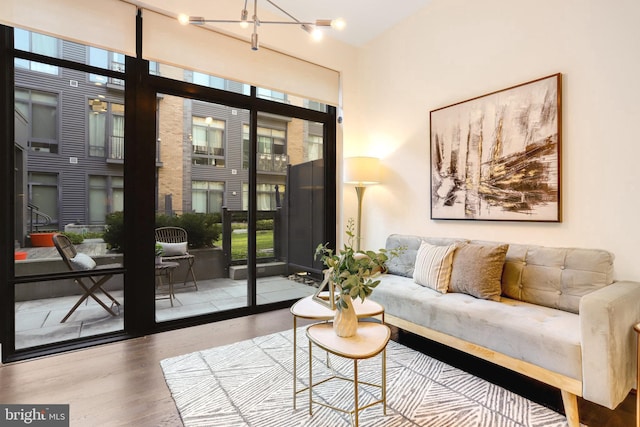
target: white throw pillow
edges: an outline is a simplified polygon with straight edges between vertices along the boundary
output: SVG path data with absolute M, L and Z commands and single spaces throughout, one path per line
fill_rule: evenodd
M 78 252 L 75 257 L 70 259 L 72 266 L 77 270 L 90 270 L 96 267 L 96 262 L 89 256 L 83 253 Z
M 451 276 L 453 258 L 457 245 L 441 246 L 435 246 L 423 241 L 417 253 L 413 276 L 415 283 L 431 288 L 441 293 L 446 293 L 448 289 Z
M 162 256 L 176 256 L 185 255 L 187 252 L 187 242 L 174 243 L 158 242 L 157 243 L 162 246 Z

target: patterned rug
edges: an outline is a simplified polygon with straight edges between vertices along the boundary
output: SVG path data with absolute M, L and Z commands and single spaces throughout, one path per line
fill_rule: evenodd
M 351 425 L 349 415 L 317 405 L 313 405 L 313 416 L 309 415 L 308 391 L 298 394 L 297 409 L 293 409 L 292 349 L 293 330 L 287 331 L 163 360 L 161 364 L 165 377 L 185 426 L 231 427 L 235 426 L 274 427 L 296 426 L 335 427 Z M 382 405 L 375 405 L 360 412 L 360 426 L 393 426 L 466 427 L 567 426 L 566 418 L 560 414 L 500 387 L 390 340 L 387 349 L 387 416 L 383 415 Z M 353 400 L 353 384 L 347 381 L 333 380 L 313 388 L 314 399 L 350 410 Z M 328 368 L 326 353 L 314 346 L 313 375 L 314 383 L 332 375 L 332 369 L 352 379 L 353 361 L 332 356 Z M 308 385 L 308 346 L 303 327 L 298 330 L 298 389 Z M 376 357 L 359 362 L 358 371 L 360 381 L 380 384 L 381 356 Z M 380 398 L 380 389 L 365 385 L 359 388 L 361 406 Z

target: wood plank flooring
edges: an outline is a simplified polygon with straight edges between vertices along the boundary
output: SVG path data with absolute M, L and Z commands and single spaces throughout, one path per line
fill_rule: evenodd
M 4 404 L 16 403 L 23 404 L 70 404 L 71 426 L 181 426 L 181 420 L 165 382 L 159 363 L 163 359 L 199 350 L 231 343 L 291 328 L 292 320 L 288 308 L 271 312 L 168 332 L 44 358 L 0 366 L 0 402 Z M 591 427 L 632 427 L 635 422 L 635 395 L 631 395 L 613 412 L 581 400 L 580 407 L 581 420 Z M 428 354 L 433 346 L 395 330 L 392 338 L 416 348 L 424 348 Z M 299 321 L 299 326 L 306 323 Z

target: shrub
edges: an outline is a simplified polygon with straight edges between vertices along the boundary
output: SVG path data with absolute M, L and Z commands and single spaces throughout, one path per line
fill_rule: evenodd
M 221 214 L 186 213 L 180 216 L 170 216 L 162 214 L 156 215 L 156 227 L 162 227 L 171 226 L 184 228 L 188 234 L 189 244 L 191 248 L 211 247 L 221 234 Z M 106 228 L 103 238 L 107 244 L 108 248 L 120 252 L 124 251 L 124 239 L 125 235 L 124 224 L 124 212 L 115 212 L 106 216 Z
M 107 248 L 115 251 L 124 252 L 124 213 L 120 211 L 108 214 L 107 215 L 105 221 L 106 225 L 103 239 L 107 244 Z
M 84 236 L 82 234 L 71 232 L 61 232 L 60 234 L 67 236 L 72 244 L 75 245 L 81 244 L 84 240 Z
M 218 240 L 221 230 L 221 218 L 220 214 L 185 213 L 178 217 L 174 217 L 177 219 L 175 226 L 184 228 L 188 232 L 189 243 L 190 247 L 196 248 L 213 246 L 214 241 Z
M 259 230 L 273 230 L 274 226 L 274 220 L 272 219 L 264 219 L 262 220 L 257 220 L 256 223 L 256 229 Z

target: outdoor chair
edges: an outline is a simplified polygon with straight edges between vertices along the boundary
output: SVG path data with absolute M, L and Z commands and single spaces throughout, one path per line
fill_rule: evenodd
M 104 284 L 113 277 L 113 273 L 100 273 L 100 270 L 119 268 L 123 266 L 120 264 L 111 264 L 98 266 L 93 258 L 81 252 L 78 252 L 67 236 L 60 234 L 55 234 L 53 237 L 54 244 L 65 264 L 72 271 L 78 271 L 89 270 L 98 274 L 86 277 L 78 278 L 74 278 L 74 282 L 80 286 L 83 290 L 83 294 L 62 320 L 61 323 L 64 323 L 84 301 L 91 297 L 110 314 L 113 316 L 118 316 L 111 307 L 115 306 L 118 306 L 118 313 L 120 304 L 116 299 L 103 288 Z M 99 291 L 111 300 L 111 306 L 107 306 L 95 293 Z M 88 279 L 92 284 L 84 283 Z
M 195 261 L 195 256 L 188 252 L 188 236 L 185 229 L 178 227 L 160 227 L 155 230 L 155 234 L 156 242 L 162 246 L 162 252 L 161 256 L 163 261 L 179 261 L 186 260 L 188 264 L 188 269 L 184 281 L 185 287 L 190 274 L 193 281 L 193 286 L 198 290 L 196 278 L 193 270 L 193 266 Z

